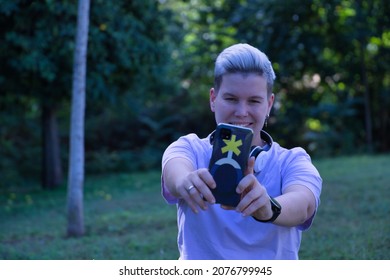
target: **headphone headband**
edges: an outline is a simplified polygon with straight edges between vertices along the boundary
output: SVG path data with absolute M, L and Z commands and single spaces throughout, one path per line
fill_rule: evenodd
M 256 159 L 261 152 L 265 152 L 269 150 L 271 147 L 273 142 L 272 138 L 268 133 L 263 130 L 259 132 L 262 140 L 263 139 L 266 143 L 263 147 L 257 146 L 252 146 L 251 150 L 250 157 L 254 156 Z

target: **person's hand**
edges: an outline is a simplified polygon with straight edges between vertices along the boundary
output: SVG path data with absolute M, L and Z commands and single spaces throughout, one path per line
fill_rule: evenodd
M 260 220 L 266 220 L 272 216 L 272 212 L 268 194 L 264 186 L 262 186 L 254 175 L 253 169 L 255 162 L 255 158 L 251 157 L 248 161 L 248 166 L 243 179 L 239 183 L 236 189 L 237 193 L 241 194 L 241 199 L 235 210 L 239 212 L 244 216 L 253 216 Z M 230 207 L 223 207 L 226 209 L 233 209 Z
M 215 203 L 215 199 L 210 189 L 214 189 L 216 187 L 216 183 L 207 168 L 202 168 L 189 173 L 184 179 L 182 183 L 177 187 L 177 191 L 180 195 L 188 204 L 191 208 L 193 212 L 198 213 L 199 206 L 202 210 L 207 210 L 207 202 L 213 204 Z

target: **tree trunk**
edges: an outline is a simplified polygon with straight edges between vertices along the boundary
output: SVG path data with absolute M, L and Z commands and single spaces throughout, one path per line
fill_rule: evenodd
M 366 57 L 367 33 L 367 28 L 364 23 L 365 16 L 363 5 L 361 0 L 356 2 L 357 18 L 359 20 L 356 28 L 359 32 L 358 33 L 359 50 L 360 66 L 360 73 L 363 91 L 364 103 L 364 114 L 365 124 L 366 140 L 367 152 L 372 153 L 374 149 L 373 142 L 371 108 L 371 97 L 370 88 L 368 82 L 368 75 L 366 65 Z
M 63 176 L 61 160 L 59 135 L 56 114 L 55 110 L 51 107 L 45 104 L 42 104 L 42 139 L 43 143 L 42 147 L 42 182 L 43 188 L 48 189 L 52 189 L 61 184 L 63 180 Z
M 364 107 L 366 138 L 367 152 L 372 153 L 374 149 L 373 148 L 372 122 L 371 113 L 371 107 L 370 103 L 371 103 L 370 91 L 368 83 L 366 66 L 365 57 L 365 51 L 363 42 L 360 42 L 360 49 L 361 71 L 361 77 L 363 84 Z
M 88 36 L 89 14 L 90 0 L 79 0 L 78 5 L 78 12 L 77 29 L 74 59 L 72 95 L 71 125 L 70 138 L 69 176 L 68 181 L 67 215 L 68 221 L 67 235 L 76 237 L 84 235 L 85 231 L 83 212 L 83 196 L 84 174 L 84 125 L 85 107 L 86 73 L 87 51 Z

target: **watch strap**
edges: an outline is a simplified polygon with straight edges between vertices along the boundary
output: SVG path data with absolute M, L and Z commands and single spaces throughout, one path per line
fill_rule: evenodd
M 261 222 L 266 223 L 270 223 L 275 221 L 280 214 L 281 212 L 281 207 L 280 205 L 274 198 L 270 197 L 271 208 L 273 213 L 272 217 L 270 219 L 266 220 L 261 220 L 254 217 L 253 218 L 258 221 Z

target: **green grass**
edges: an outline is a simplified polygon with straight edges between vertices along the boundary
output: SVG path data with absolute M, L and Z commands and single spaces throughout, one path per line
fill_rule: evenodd
M 369 260 L 390 259 L 390 155 L 383 155 L 379 156 L 370 156 L 350 157 L 322 160 L 315 163 L 324 180 L 320 207 L 311 229 L 303 234 L 303 239 L 300 254 L 301 259 L 350 259 Z
M 29 185 L 29 188 L 14 186 L 0 192 L 0 259 L 114 259 L 118 260 L 177 259 L 178 255 L 176 244 L 176 207 L 165 203 L 160 194 L 160 171 L 155 171 L 148 173 L 126 174 L 114 174 L 86 177 L 84 202 L 86 234 L 83 238 L 66 238 L 66 187 L 51 191 L 42 191 L 35 185 Z M 324 180 L 320 209 L 309 231 L 304 232 L 300 255 L 300 259 L 390 259 L 390 154 L 380 156 L 360 156 L 320 160 L 315 162 Z
M 86 180 L 84 200 L 86 235 L 81 238 L 66 238 L 66 188 L 50 191 L 31 190 L 27 193 L 14 191 L 7 194 L 0 199 L 0 259 L 169 259 L 177 259 L 178 255 L 176 243 L 176 208 L 165 203 L 160 195 L 159 183 L 160 173 L 156 171 L 146 174 L 115 174 L 91 177 Z

